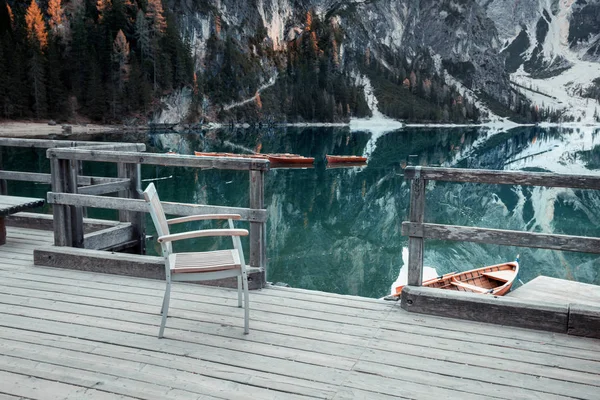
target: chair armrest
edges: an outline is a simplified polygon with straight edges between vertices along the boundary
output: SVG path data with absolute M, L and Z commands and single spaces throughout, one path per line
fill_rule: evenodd
M 241 216 L 238 214 L 207 214 L 203 215 L 195 215 L 176 218 L 167 220 L 168 225 L 174 224 L 194 221 L 203 220 L 218 220 L 223 219 L 240 220 Z
M 245 229 L 208 229 L 206 230 L 199 230 L 167 235 L 161 236 L 156 240 L 160 243 L 176 241 L 186 239 L 202 237 L 230 236 L 248 236 L 249 232 Z

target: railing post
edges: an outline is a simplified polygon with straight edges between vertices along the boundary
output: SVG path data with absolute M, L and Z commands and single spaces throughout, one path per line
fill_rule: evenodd
M 71 247 L 84 248 L 83 211 L 82 207 L 76 206 L 70 206 L 71 224 Z M 78 190 L 77 184 L 80 166 L 78 160 L 70 160 L 68 163 L 68 170 L 66 182 L 66 192 L 77 194 Z
M 408 248 L 409 252 L 408 269 L 408 285 L 413 286 L 421 286 L 422 282 L 423 268 L 423 255 L 424 241 L 422 237 L 415 237 L 409 236 L 409 241 Z M 411 183 L 409 220 L 412 223 L 422 224 L 424 220 L 425 202 L 425 195 L 426 181 L 420 177 L 420 167 L 415 167 L 416 173 Z
M 139 164 L 125 163 L 118 163 L 117 166 L 119 178 L 123 178 L 130 179 L 130 187 L 128 190 L 119 192 L 119 197 L 137 199 L 141 199 L 141 167 Z M 138 242 L 138 244 L 135 248 L 136 253 L 141 254 L 145 254 L 145 214 L 140 212 L 119 211 L 119 221 L 124 222 L 130 222 L 134 228 L 134 236 Z
M 0 195 L 7 195 L 7 181 L 3 179 L 0 179 Z M 3 160 L 4 147 L 0 147 L 0 170 L 3 169 L 4 165 Z
M 265 228 L 266 222 L 250 222 L 250 258 L 249 265 L 256 267 L 261 267 L 265 268 L 266 264 L 266 257 Z M 250 192 L 249 197 L 250 202 L 249 207 L 252 209 L 264 209 L 264 177 L 265 171 L 261 170 L 250 170 Z
M 55 246 L 70 246 L 72 242 L 71 235 L 70 210 L 68 206 L 53 204 L 53 215 L 54 237 L 54 242 Z M 53 154 L 50 159 L 51 173 L 51 188 L 53 193 L 64 193 L 66 185 L 66 178 L 68 167 L 68 161 L 59 159 Z

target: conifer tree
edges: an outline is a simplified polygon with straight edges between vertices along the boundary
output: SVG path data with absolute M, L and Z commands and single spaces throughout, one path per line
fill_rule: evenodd
M 122 30 L 119 30 L 113 44 L 113 51 L 112 55 L 113 67 L 113 99 L 112 103 L 113 119 L 116 119 L 117 105 L 118 98 L 121 98 L 129 75 L 129 60 L 130 46 Z
M 61 0 L 49 0 L 47 12 L 49 16 L 49 21 L 48 21 L 50 29 L 55 36 L 57 36 L 62 28 L 63 20 L 63 16 L 61 6 Z
M 167 26 L 161 0 L 148 0 L 146 15 L 148 22 L 151 41 L 152 58 L 153 66 L 153 87 L 155 92 L 158 88 L 157 75 L 157 59 L 159 55 L 159 39 L 165 31 Z
M 37 0 L 32 0 L 27 10 L 25 18 L 27 27 L 28 37 L 34 47 L 38 47 L 41 51 L 47 46 L 48 40 L 46 28 L 41 11 L 36 1 Z
M 98 21 L 102 23 L 110 9 L 112 8 L 112 1 L 110 0 L 97 0 L 96 9 L 97 7 L 98 17 Z
M 151 47 L 150 38 L 150 34 L 148 22 L 141 8 L 137 13 L 136 17 L 135 26 L 135 37 L 137 41 L 137 45 L 140 51 L 142 62 L 150 53 Z
M 32 0 L 28 8 L 25 17 L 27 30 L 27 34 L 31 51 L 30 66 L 30 78 L 32 82 L 34 107 L 36 115 L 40 119 L 45 109 L 45 96 L 44 73 L 44 58 L 43 52 L 48 43 L 47 32 L 40 8 L 35 0 Z
M 6 6 L 9 22 L 12 29 L 14 30 L 15 19 L 14 16 L 12 9 L 9 4 L 6 4 Z
M 161 0 L 148 0 L 147 9 L 146 15 L 150 22 L 151 31 L 156 34 L 162 34 L 166 29 L 167 24 L 165 18 Z

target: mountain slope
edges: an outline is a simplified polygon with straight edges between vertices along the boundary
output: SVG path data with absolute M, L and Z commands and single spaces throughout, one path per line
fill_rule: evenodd
M 500 37 L 504 44 L 503 52 L 506 56 L 506 70 L 510 73 L 514 86 L 539 107 L 548 107 L 557 111 L 556 118 L 591 123 L 598 121 L 599 93 L 600 83 L 593 82 L 600 77 L 600 2 L 596 0 L 560 0 L 478 0 L 495 23 Z
M 169 0 L 168 4 L 180 15 L 182 33 L 191 38 L 197 69 L 201 74 L 201 92 L 205 95 L 199 115 L 208 119 L 241 121 L 272 120 L 336 122 L 370 115 L 363 91 L 368 79 L 379 101 L 381 112 L 390 117 L 414 121 L 467 122 L 491 119 L 494 113 L 529 120 L 539 118 L 510 83 L 505 69 L 501 43 L 496 27 L 484 8 L 474 0 L 425 0 L 417 2 L 405 0 L 347 1 L 310 0 L 300 1 L 276 0 L 259 0 L 243 3 L 232 0 L 190 2 Z

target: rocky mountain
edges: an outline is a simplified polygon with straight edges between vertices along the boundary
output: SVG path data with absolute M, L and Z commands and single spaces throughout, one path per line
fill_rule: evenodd
M 181 16 L 181 29 L 192 41 L 197 70 L 203 74 L 202 99 L 197 116 L 224 121 L 278 120 L 334 122 L 373 115 L 367 104 L 369 96 L 377 97 L 380 111 L 388 117 L 407 120 L 459 122 L 497 120 L 506 117 L 518 122 L 535 122 L 541 120 L 566 120 L 595 121 L 600 81 L 593 82 L 600 74 L 600 3 L 596 0 L 379 0 L 363 1 L 307 0 L 201 1 L 167 0 L 168 5 Z M 180 112 L 159 115 L 160 122 L 181 118 Z
M 600 3 L 596 0 L 478 0 L 480 5 L 495 24 L 499 37 L 503 44 L 502 54 L 506 55 L 505 69 L 509 74 L 513 87 L 525 94 L 532 102 L 540 107 L 549 107 L 559 112 L 562 118 L 585 122 L 598 121 L 598 112 L 600 95 Z

